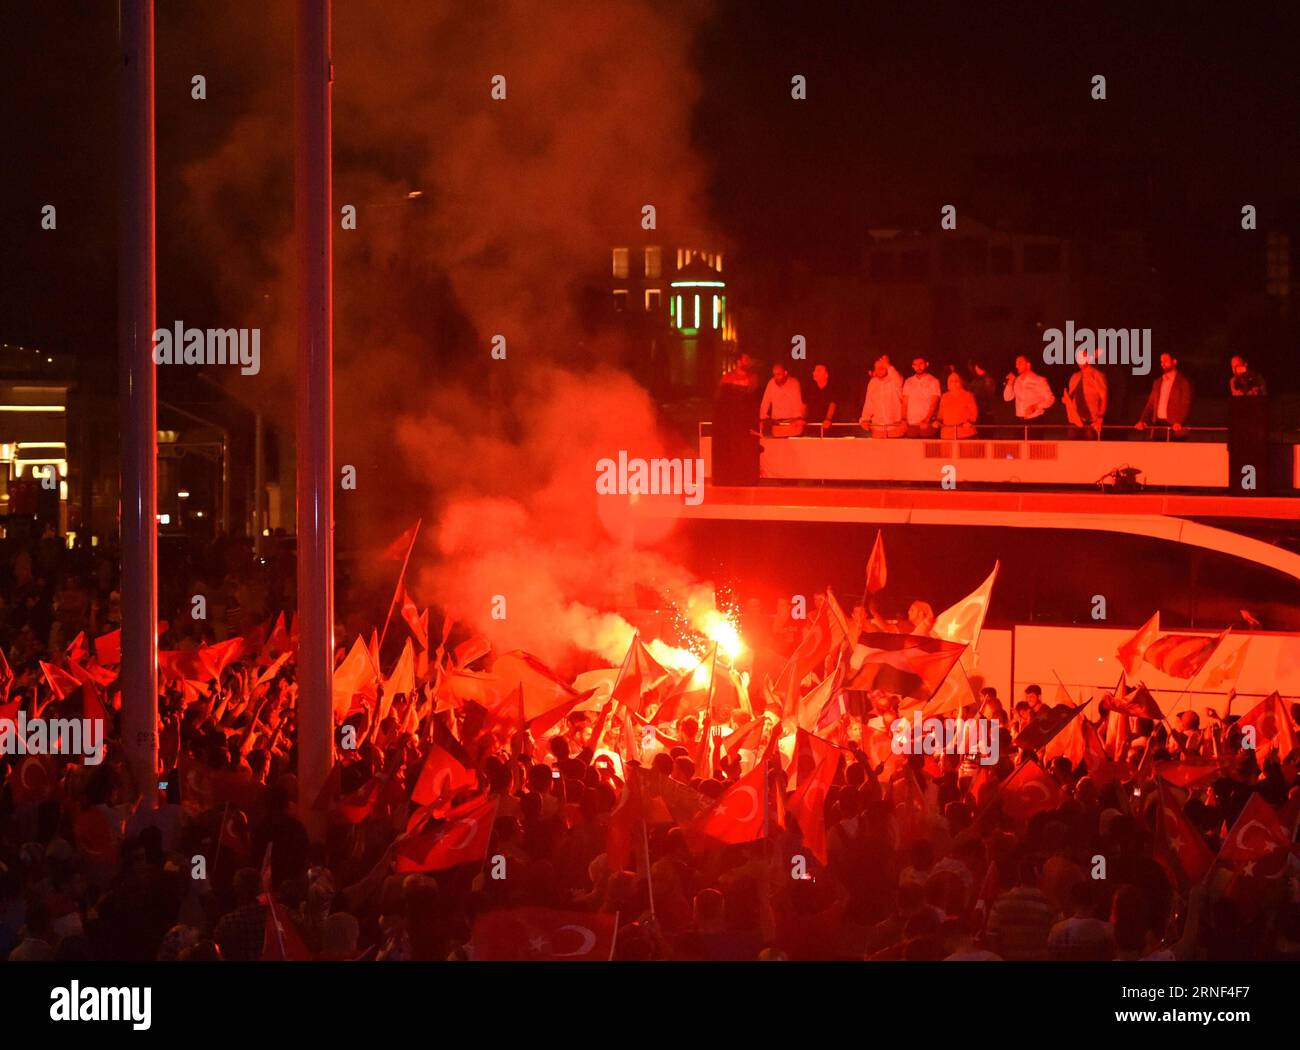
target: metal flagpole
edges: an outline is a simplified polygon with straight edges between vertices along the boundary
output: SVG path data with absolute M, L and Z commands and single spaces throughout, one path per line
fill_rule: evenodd
M 154 40 L 154 6 L 152 0 L 121 0 L 119 11 L 119 42 L 122 60 L 120 103 L 122 203 L 119 267 L 119 342 L 121 387 L 122 479 L 121 491 L 122 691 L 122 741 L 144 807 L 156 807 L 158 750 L 157 707 L 156 375 L 153 354 L 156 302 L 155 265 Z
M 297 0 L 295 27 L 295 220 L 297 259 L 298 341 L 298 385 L 296 435 L 297 594 L 299 623 L 298 770 L 300 816 L 318 825 L 310 807 L 325 782 L 332 760 L 333 580 L 332 333 L 332 269 L 330 0 Z

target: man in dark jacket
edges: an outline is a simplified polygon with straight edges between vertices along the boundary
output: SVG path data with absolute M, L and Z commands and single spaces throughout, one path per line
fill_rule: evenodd
M 1137 429 L 1170 427 L 1175 436 L 1181 436 L 1190 413 L 1192 398 L 1192 388 L 1190 382 L 1177 370 L 1177 360 L 1172 354 L 1164 353 L 1160 358 L 1162 374 L 1155 382 L 1137 425 Z

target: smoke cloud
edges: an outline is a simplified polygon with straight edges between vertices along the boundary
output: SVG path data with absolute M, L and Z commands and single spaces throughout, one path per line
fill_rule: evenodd
M 335 234 L 336 462 L 358 466 L 358 490 L 335 502 L 343 537 L 374 550 L 421 513 L 438 561 L 420 580 L 419 598 L 446 607 L 504 648 L 521 646 L 553 660 L 575 647 L 618 661 L 632 630 L 613 610 L 634 604 L 637 585 L 698 604 L 709 591 L 666 557 L 628 545 L 628 534 L 597 513 L 594 463 L 623 449 L 634 455 L 682 454 L 659 424 L 652 400 L 617 366 L 628 348 L 594 321 L 585 291 L 604 299 L 611 247 L 649 245 L 720 246 L 701 205 L 708 173 L 691 146 L 689 128 L 699 89 L 691 47 L 708 8 L 642 0 L 542 3 L 335 4 L 335 205 L 355 205 L 358 229 Z M 291 62 L 291 14 L 286 4 L 261 14 L 264 32 L 240 36 L 249 53 L 231 56 L 232 75 L 247 88 L 248 110 L 230 121 L 227 137 L 184 171 L 185 211 L 191 237 L 217 259 L 219 294 L 238 311 L 256 303 L 272 333 L 256 394 L 291 435 L 294 343 L 291 269 L 291 117 L 287 77 L 257 75 Z M 659 230 L 641 230 L 643 206 L 655 206 Z M 490 619 L 492 597 L 506 596 L 506 619 Z M 260 249 L 239 248 L 250 227 L 260 232 Z M 505 361 L 489 354 L 496 335 L 506 338 Z M 491 98 L 493 77 L 505 77 L 505 100 Z M 193 18 L 217 23 L 216 9 L 204 6 Z M 268 220 L 268 196 L 285 208 Z

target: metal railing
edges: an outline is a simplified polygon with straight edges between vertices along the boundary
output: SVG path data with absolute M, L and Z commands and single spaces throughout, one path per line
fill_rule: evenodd
M 1068 424 L 975 424 L 972 433 L 959 437 L 951 432 L 957 428 L 936 427 L 929 433 L 885 437 L 873 435 L 858 422 L 833 423 L 828 426 L 821 424 L 805 424 L 802 432 L 795 434 L 771 433 L 771 421 L 764 421 L 761 432 L 764 439 L 787 440 L 817 439 L 821 438 L 917 441 L 955 440 L 1030 441 L 1186 441 L 1223 444 L 1227 442 L 1228 429 L 1223 427 L 1185 427 L 1175 433 L 1171 427 L 1161 426 L 1103 425 L 1100 436 L 1090 428 L 1077 428 Z M 712 436 L 712 421 L 701 421 L 698 425 L 698 437 Z

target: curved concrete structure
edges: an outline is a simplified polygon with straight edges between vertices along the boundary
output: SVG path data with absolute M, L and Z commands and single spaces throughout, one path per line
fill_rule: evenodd
M 1000 492 L 792 487 L 727 488 L 708 486 L 700 506 L 678 508 L 682 517 L 693 519 L 847 522 L 1088 530 L 1099 530 L 1155 538 L 1220 552 L 1276 570 L 1300 581 L 1300 554 L 1233 531 L 1178 516 L 1260 518 L 1300 521 L 1300 500 L 1201 496 L 1126 495 L 1091 493 Z

